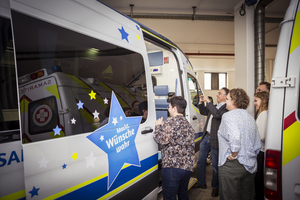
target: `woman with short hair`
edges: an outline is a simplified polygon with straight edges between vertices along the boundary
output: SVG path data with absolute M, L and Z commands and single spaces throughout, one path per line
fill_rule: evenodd
M 222 116 L 222 120 L 218 131 L 219 147 L 219 168 L 220 200 L 241 200 L 239 199 L 248 200 L 254 200 L 254 185 L 253 183 L 257 166 L 257 162 L 256 158 L 261 148 L 261 143 L 257 127 L 254 118 L 250 115 L 246 109 L 249 104 L 249 98 L 247 94 L 243 89 L 237 88 L 229 91 L 226 100 L 226 107 L 229 111 Z
M 184 115 L 187 104 L 186 100 L 180 96 L 171 97 L 168 109 L 170 116 L 163 123 L 163 119 L 161 118 L 156 121 L 155 131 L 153 136 L 155 141 L 159 144 L 161 144 L 162 164 L 162 178 L 163 200 L 176 200 L 176 194 L 179 200 L 188 200 L 188 186 L 191 175 L 193 171 L 193 167 L 195 162 L 195 151 L 194 136 L 195 132 L 191 125 L 187 120 Z

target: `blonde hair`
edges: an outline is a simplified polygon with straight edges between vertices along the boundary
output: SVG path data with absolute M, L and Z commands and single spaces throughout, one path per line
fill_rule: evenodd
M 261 103 L 259 107 L 258 114 L 257 116 L 259 116 L 259 114 L 263 111 L 268 110 L 269 94 L 270 93 L 263 91 L 265 92 L 259 92 L 254 94 L 254 96 L 260 99 L 261 101 Z

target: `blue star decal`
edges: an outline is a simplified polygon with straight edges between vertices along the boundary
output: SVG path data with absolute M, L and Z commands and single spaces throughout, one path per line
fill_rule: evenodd
M 85 104 L 81 102 L 81 101 L 80 99 L 78 104 L 77 102 L 78 109 L 81 109 L 79 108 L 83 109 L 83 104 Z
M 67 166 L 65 163 L 63 166 L 62 164 L 62 169 L 66 169 L 66 165 Z
M 54 130 L 53 128 L 54 133 L 54 137 L 56 135 L 60 135 L 60 131 L 62 130 L 58 127 L 58 124 Z
M 128 164 L 138 166 L 140 167 L 140 162 L 135 142 L 136 135 L 141 121 L 142 116 L 134 117 L 126 117 L 113 91 L 112 93 L 111 106 L 108 124 L 96 130 L 91 134 L 86 137 L 101 149 L 107 154 L 108 158 L 108 170 L 109 168 L 108 177 L 108 189 L 109 189 L 117 177 L 121 170 L 124 164 Z M 120 119 L 121 116 L 122 120 L 115 120 Z
M 187 65 L 188 64 L 188 60 L 186 60 Z
M 122 36 L 122 40 L 125 39 L 126 39 L 129 44 L 128 35 L 130 35 L 126 32 L 125 31 L 122 25 L 122 29 L 118 29 L 120 32 Z
M 28 192 L 31 194 L 31 198 L 36 195 L 37 196 L 38 196 L 38 192 L 40 188 L 35 188 L 35 186 L 32 187 L 34 188 L 30 191 Z
M 138 25 L 136 25 L 137 30 L 140 31 L 140 29 Z

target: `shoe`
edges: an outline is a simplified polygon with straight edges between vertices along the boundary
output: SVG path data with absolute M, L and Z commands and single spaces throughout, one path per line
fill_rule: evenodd
M 219 195 L 219 190 L 217 189 L 213 189 L 211 195 L 213 197 L 218 197 Z
M 192 187 L 195 188 L 207 189 L 207 185 L 206 184 L 202 185 L 197 183 Z

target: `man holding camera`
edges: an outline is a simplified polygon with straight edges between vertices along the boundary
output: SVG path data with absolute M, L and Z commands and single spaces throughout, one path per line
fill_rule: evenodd
M 213 188 L 211 196 L 215 197 L 219 196 L 219 190 L 218 167 L 218 155 L 219 151 L 218 138 L 218 131 L 221 120 L 223 114 L 228 111 L 225 103 L 227 95 L 229 91 L 227 88 L 223 87 L 219 91 L 217 95 L 217 104 L 215 105 L 211 102 L 207 96 L 201 96 L 199 106 L 200 114 L 207 116 L 206 124 L 203 131 L 203 135 L 202 139 L 200 143 L 199 156 L 197 164 L 197 177 L 198 181 L 194 186 L 194 188 L 200 188 L 205 189 L 207 188 L 206 181 L 206 161 L 209 151 L 211 151 L 212 162 L 213 174 L 211 186 Z M 207 102 L 205 107 L 204 102 Z

